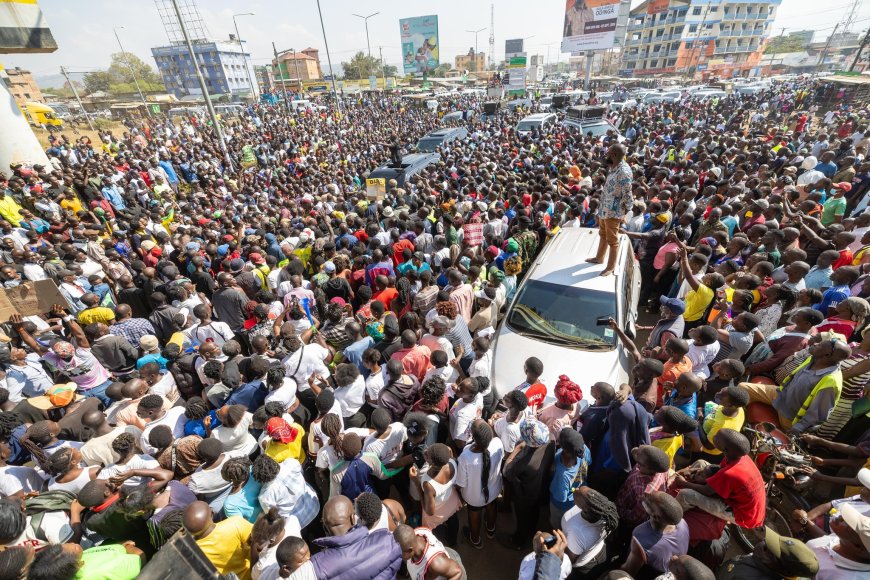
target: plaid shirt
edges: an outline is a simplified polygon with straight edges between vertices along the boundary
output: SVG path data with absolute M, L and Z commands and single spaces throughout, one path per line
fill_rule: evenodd
M 642 501 L 646 494 L 658 491 L 667 491 L 668 473 L 658 473 L 651 476 L 642 474 L 636 465 L 620 489 L 616 498 L 616 505 L 621 525 L 626 524 L 626 529 L 632 529 L 648 519 L 648 515 L 642 505 Z
M 138 348 L 140 338 L 145 335 L 155 335 L 155 329 L 149 320 L 140 318 L 129 318 L 115 323 L 109 327 L 109 333 L 125 338 L 133 346 Z
M 277 507 L 281 517 L 295 516 L 303 529 L 318 516 L 320 505 L 316 492 L 304 481 L 301 464 L 295 458 L 289 458 L 281 462 L 279 472 L 275 479 L 262 487 L 259 497 L 261 507 L 265 513 L 273 506 Z

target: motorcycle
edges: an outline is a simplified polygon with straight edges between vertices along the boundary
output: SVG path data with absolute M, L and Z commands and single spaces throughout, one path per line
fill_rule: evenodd
M 811 508 L 804 497 L 812 482 L 808 472 L 812 465 L 809 455 L 802 450 L 796 438 L 781 431 L 772 423 L 763 422 L 750 426 L 745 426 L 741 432 L 750 440 L 750 456 L 756 464 L 765 482 L 766 496 L 766 511 L 764 525 L 781 535 L 788 537 L 792 535 L 789 525 L 790 516 L 794 509 L 807 510 Z M 745 550 L 752 551 L 755 545 L 764 538 L 764 526 L 753 530 L 731 524 L 732 535 Z

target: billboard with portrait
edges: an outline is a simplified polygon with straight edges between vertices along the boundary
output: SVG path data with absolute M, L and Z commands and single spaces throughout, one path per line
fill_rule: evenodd
M 403 60 L 404 73 L 418 75 L 432 72 L 439 64 L 438 15 L 425 16 L 401 19 L 400 24 L 401 45 Z
M 620 4 L 620 0 L 566 0 L 566 10 L 563 31 L 562 52 L 571 52 L 608 49 L 613 47 L 615 33 Z

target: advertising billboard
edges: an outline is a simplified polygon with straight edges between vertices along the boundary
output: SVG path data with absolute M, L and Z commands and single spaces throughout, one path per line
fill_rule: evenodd
M 563 31 L 562 52 L 570 52 L 608 49 L 613 47 L 618 14 L 621 0 L 566 0 L 566 10 Z
M 439 60 L 438 19 L 437 15 L 400 19 L 400 26 L 401 44 L 403 59 L 404 74 L 421 74 L 430 72 L 438 66 Z
M 36 0 L 0 0 L 0 53 L 49 53 L 57 50 L 57 44 Z
M 521 53 L 523 52 L 523 48 L 524 40 L 521 38 L 517 39 L 509 39 L 505 41 L 505 49 L 506 59 L 510 55 Z

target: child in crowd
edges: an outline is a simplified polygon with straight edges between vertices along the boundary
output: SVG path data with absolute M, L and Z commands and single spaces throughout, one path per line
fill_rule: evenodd
M 659 426 L 650 428 L 650 436 L 651 444 L 666 453 L 670 459 L 672 468 L 674 468 L 674 458 L 678 451 L 683 448 L 685 435 L 692 433 L 699 427 L 696 420 L 677 407 L 671 406 L 664 406 L 655 412 L 655 421 Z
M 689 346 L 688 357 L 692 362 L 692 372 L 702 379 L 707 379 L 710 375 L 709 365 L 716 357 L 719 351 L 720 347 L 718 340 L 718 334 L 713 326 L 705 325 L 700 327 L 694 328 L 689 330 L 688 334 L 692 341 Z

